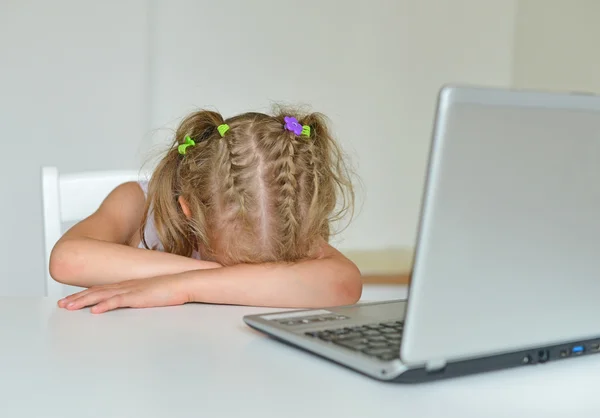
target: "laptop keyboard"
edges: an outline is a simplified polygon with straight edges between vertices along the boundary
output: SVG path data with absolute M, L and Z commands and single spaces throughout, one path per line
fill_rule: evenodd
M 338 345 L 350 350 L 356 351 L 386 361 L 398 359 L 403 328 L 403 322 L 399 321 L 395 321 L 359 326 L 354 326 L 342 328 L 310 332 L 306 332 L 305 335 Z

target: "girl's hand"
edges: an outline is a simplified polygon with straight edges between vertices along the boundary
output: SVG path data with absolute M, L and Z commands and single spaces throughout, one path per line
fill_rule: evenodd
M 145 279 L 130 280 L 115 284 L 95 286 L 62 299 L 58 303 L 58 307 L 70 310 L 77 310 L 85 307 L 92 306 L 91 313 L 102 313 L 119 308 L 127 307 L 140 308 L 181 305 L 189 301 L 189 297 L 186 291 L 183 278 L 175 276 L 163 276 Z

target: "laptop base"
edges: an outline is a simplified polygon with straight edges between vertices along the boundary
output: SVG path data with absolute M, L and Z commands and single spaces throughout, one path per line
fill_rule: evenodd
M 406 368 L 397 376 L 378 377 L 355 368 L 335 358 L 322 355 L 311 349 L 294 344 L 287 339 L 269 333 L 248 323 L 250 328 L 267 335 L 279 344 L 281 343 L 348 369 L 378 381 L 400 384 L 414 384 L 431 382 L 460 377 L 526 366 L 544 365 L 549 362 L 570 359 L 574 357 L 582 357 L 587 355 L 600 353 L 600 336 L 584 341 L 567 343 L 510 353 L 494 355 L 481 358 L 448 363 L 445 367 L 439 370 L 429 371 L 424 367 L 416 368 Z M 395 362 L 400 363 L 397 359 Z

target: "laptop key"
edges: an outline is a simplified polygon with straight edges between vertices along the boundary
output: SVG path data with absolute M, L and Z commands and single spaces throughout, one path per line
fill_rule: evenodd
M 332 342 L 353 341 L 364 341 L 358 344 L 367 344 L 366 348 L 361 346 L 360 350 L 371 348 L 383 349 L 386 347 L 392 347 L 398 352 L 402 334 L 401 322 L 386 322 L 387 326 L 383 324 L 372 324 L 360 326 L 351 326 L 320 331 L 312 332 L 306 332 L 305 335 L 318 338 L 324 341 Z M 368 346 L 369 343 L 383 343 L 373 346 Z
M 336 341 L 352 339 L 363 337 L 362 336 L 360 333 L 356 332 L 350 332 L 345 334 L 335 335 L 332 339 Z
M 343 344 L 350 345 L 354 345 L 363 344 L 368 345 L 369 341 L 367 339 L 363 338 L 354 338 L 356 339 L 344 340 L 340 340 L 343 341 Z
M 368 336 L 369 341 L 386 341 L 390 340 L 381 335 L 377 335 L 373 336 Z
M 386 342 L 378 341 L 373 342 L 371 340 L 369 343 L 369 348 L 383 348 L 388 347 L 391 345 Z
M 348 348 L 359 351 L 361 351 L 367 348 L 368 348 L 368 343 L 366 340 L 362 339 L 357 339 L 353 340 L 349 340 L 333 341 L 335 344 Z

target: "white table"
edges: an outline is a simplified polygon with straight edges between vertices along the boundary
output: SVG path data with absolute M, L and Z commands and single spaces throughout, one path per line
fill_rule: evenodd
M 321 359 L 274 341 L 246 327 L 241 319 L 244 314 L 271 310 L 256 308 L 201 305 L 139 310 L 123 310 L 96 316 L 87 311 L 69 312 L 55 308 L 54 301 L 41 298 L 0 298 L 0 417 L 80 418 L 141 417 L 344 417 L 481 417 L 599 417 L 600 410 L 600 355 L 560 362 L 419 385 L 404 385 L 381 383 Z M 365 298 L 382 296 L 367 290 Z

